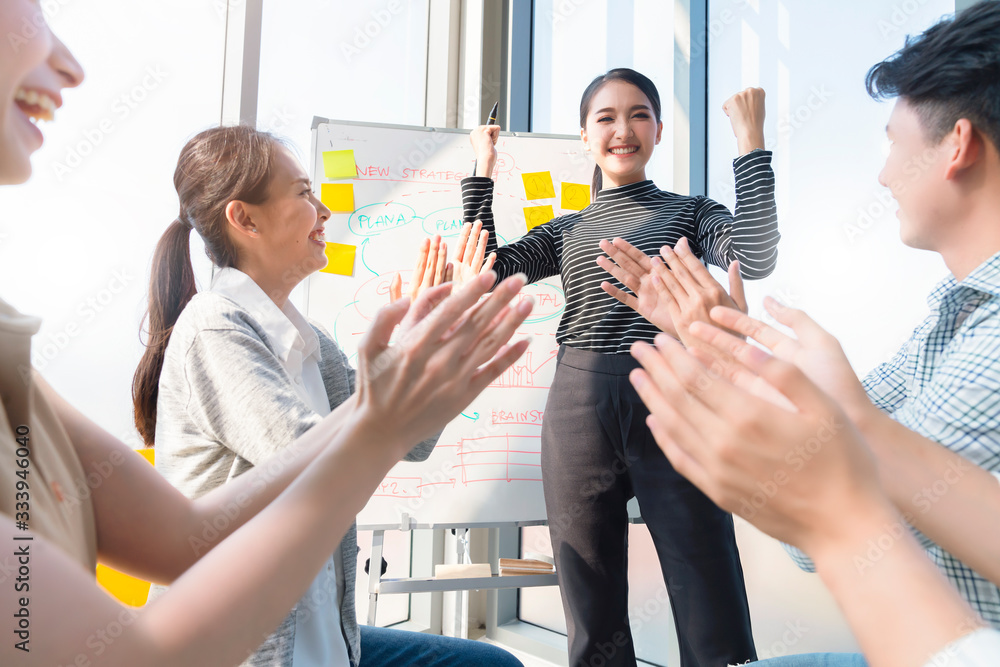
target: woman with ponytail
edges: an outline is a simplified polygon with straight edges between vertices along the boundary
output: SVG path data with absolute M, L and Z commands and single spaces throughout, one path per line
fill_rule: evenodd
M 157 447 L 156 468 L 185 495 L 195 499 L 244 475 L 320 423 L 330 413 L 352 411 L 356 377 L 343 352 L 323 328 L 307 321 L 289 300 L 289 294 L 303 279 L 326 265 L 324 225 L 331 213 L 314 194 L 305 171 L 287 148 L 272 136 L 247 126 L 210 129 L 195 136 L 182 150 L 174 178 L 181 210 L 156 247 L 150 282 L 147 349 L 134 378 L 135 425 L 148 444 Z M 354 603 L 357 553 L 356 530 L 352 525 L 306 593 L 275 633 L 271 634 L 243 664 L 274 667 L 325 667 L 329 665 L 462 664 L 517 666 L 521 663 L 497 647 L 465 640 L 358 625 Z M 191 229 L 200 235 L 215 269 L 210 290 L 197 294 L 188 249 Z M 404 460 L 425 460 L 437 440 L 436 434 L 409 451 Z M 427 309 L 440 299 L 439 286 L 421 304 Z M 420 306 L 410 314 L 421 318 Z
M 724 106 L 738 140 L 739 156 L 734 163 L 737 200 L 735 217 L 722 205 L 703 196 L 691 197 L 663 191 L 646 178 L 646 166 L 662 134 L 660 99 L 653 83 L 639 72 L 620 67 L 594 79 L 583 93 L 580 108 L 581 138 L 595 161 L 592 203 L 582 211 L 562 216 L 536 227 L 515 242 L 498 248 L 493 227 L 492 196 L 498 126 L 480 126 L 470 134 L 478 163 L 476 175 L 462 181 L 464 220 L 473 224 L 469 242 L 487 232 L 486 253 L 496 252 L 493 268 L 499 278 L 521 272 L 532 282 L 560 274 L 567 302 L 555 337 L 560 346 L 556 373 L 547 401 L 542 429 L 542 469 L 549 528 L 569 634 L 570 665 L 634 665 L 636 660 L 628 621 L 627 592 L 627 501 L 635 495 L 653 540 L 670 597 L 680 643 L 681 664 L 687 666 L 741 664 L 755 658 L 746 593 L 730 515 L 721 510 L 670 466 L 644 422 L 649 413 L 627 379 L 637 363 L 628 353 L 635 340 L 651 342 L 660 329 L 601 287 L 607 276 L 598 263 L 601 240 L 620 237 L 648 255 L 681 242 L 681 248 L 729 271 L 733 288 L 741 289 L 740 276 L 755 280 L 766 276 L 775 268 L 778 234 L 770 153 L 763 149 L 764 92 L 750 88 L 731 97 Z M 676 337 L 669 322 L 659 324 Z
M 32 339 L 42 323 L 0 300 L 0 540 L 5 546 L 0 616 L 6 619 L 0 666 L 101 665 L 105 667 L 217 667 L 238 664 L 278 627 L 352 528 L 354 518 L 387 472 L 416 443 L 440 430 L 527 348 L 527 341 L 506 345 L 531 308 L 529 303 L 510 304 L 524 282 L 515 277 L 482 301 L 495 276 L 490 273 L 448 296 L 449 287 L 430 288 L 412 303 L 402 299 L 380 310 L 359 347 L 356 389 L 349 406 L 323 418 L 301 436 L 270 443 L 285 450 L 260 461 L 260 466 L 193 500 L 178 492 L 130 448 L 73 408 L 31 366 Z M 31 156 L 44 142 L 37 120 L 51 121 L 62 104 L 61 92 L 83 82 L 82 67 L 46 26 L 41 3 L 33 0 L 0 1 L 0 33 L 14 36 L 30 25 L 33 33 L 0 61 L 0 185 L 23 183 L 31 174 Z M 178 173 L 179 184 L 189 178 L 221 189 L 184 190 L 182 217 L 170 227 L 159 254 L 160 261 L 185 266 L 190 224 L 199 226 L 221 197 L 239 191 L 248 201 L 222 203 L 240 221 L 255 199 L 265 208 L 274 198 L 268 186 L 281 181 L 280 149 L 271 138 L 241 129 L 215 132 L 214 141 L 196 146 L 205 156 L 226 154 L 250 162 L 206 164 L 198 159 L 182 160 L 182 167 L 203 173 Z M 138 389 L 145 394 L 160 362 L 169 365 L 180 310 L 193 301 L 193 278 L 186 268 L 153 287 L 164 308 L 151 315 L 154 349 Z M 141 609 L 124 606 L 95 585 L 97 561 L 150 581 L 173 584 L 170 590 Z M 222 266 L 236 266 L 240 242 L 228 244 L 229 229 L 212 227 L 226 236 L 210 243 L 213 259 Z M 304 189 L 296 191 L 312 210 L 308 227 L 316 227 L 318 211 Z M 410 328 L 390 345 L 390 335 L 406 317 Z M 154 428 L 155 414 L 146 411 L 140 427 Z M 203 170 L 216 170 L 224 179 L 208 178 Z M 398 664 L 407 664 L 410 655 L 400 650 Z M 141 405 L 157 404 L 148 394 Z

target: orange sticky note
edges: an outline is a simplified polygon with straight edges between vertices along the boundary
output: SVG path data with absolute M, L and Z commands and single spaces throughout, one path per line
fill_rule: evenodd
M 528 231 L 555 218 L 552 205 L 541 205 L 543 206 L 524 207 L 524 214 Z
M 339 275 L 352 276 L 354 271 L 354 264 L 356 253 L 356 246 L 351 245 L 327 242 L 325 253 L 328 259 L 328 264 L 320 271 Z
M 327 151 L 323 152 L 323 159 L 325 176 L 330 179 L 353 178 L 357 177 L 357 172 L 355 158 L 353 150 L 339 150 L 337 151 Z
M 526 198 L 530 200 L 551 198 L 555 197 L 555 193 L 550 173 L 549 171 L 540 172 L 524 173 L 522 177 L 526 194 Z
M 561 208 L 568 210 L 581 210 L 587 207 L 590 203 L 590 186 L 576 183 L 563 182 L 561 185 Z
M 343 184 L 329 184 L 325 183 L 321 185 L 321 201 L 333 212 L 353 212 L 355 209 L 353 184 L 349 183 Z

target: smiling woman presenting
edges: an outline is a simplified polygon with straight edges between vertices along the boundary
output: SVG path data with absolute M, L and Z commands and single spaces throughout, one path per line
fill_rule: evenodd
M 770 153 L 763 150 L 764 92 L 752 88 L 731 97 L 724 106 L 738 140 L 740 156 L 734 162 L 737 200 L 735 216 L 714 200 L 665 192 L 646 178 L 646 166 L 661 137 L 660 99 L 650 79 L 623 67 L 596 78 L 584 92 L 580 107 L 581 138 L 595 161 L 594 202 L 584 209 L 537 226 L 516 242 L 497 248 L 493 226 L 492 200 L 498 126 L 480 126 L 470 135 L 478 161 L 477 174 L 462 181 L 465 222 L 478 221 L 468 238 L 480 236 L 479 223 L 489 234 L 485 252 L 497 252 L 493 268 L 500 278 L 523 271 L 531 283 L 556 274 L 562 278 L 567 303 L 555 337 L 560 345 L 556 374 L 547 401 L 542 432 L 543 483 L 551 537 L 569 633 L 570 664 L 635 665 L 635 655 L 627 618 L 627 500 L 637 497 L 656 548 L 673 607 L 684 666 L 740 664 L 755 658 L 743 577 L 730 516 L 672 469 L 644 424 L 648 412 L 628 382 L 628 373 L 638 365 L 627 352 L 634 341 L 651 341 L 660 330 L 600 287 L 607 276 L 597 263 L 601 240 L 619 236 L 650 255 L 685 238 L 696 255 L 751 280 L 766 277 L 775 267 L 778 236 Z

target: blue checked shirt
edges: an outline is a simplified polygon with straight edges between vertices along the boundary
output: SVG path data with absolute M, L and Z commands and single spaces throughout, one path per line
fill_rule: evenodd
M 927 438 L 939 443 L 1000 478 L 1000 257 L 1000 252 L 982 264 L 961 282 L 949 276 L 931 292 L 928 301 L 931 312 L 891 361 L 877 367 L 864 378 L 865 389 L 876 406 L 899 423 Z M 972 606 L 994 627 L 1000 628 L 1000 589 L 921 534 L 915 532 L 931 559 Z M 789 551 L 801 568 L 812 570 L 812 564 L 805 555 L 789 547 Z

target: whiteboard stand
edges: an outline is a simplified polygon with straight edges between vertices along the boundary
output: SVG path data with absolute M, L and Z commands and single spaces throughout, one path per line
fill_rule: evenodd
M 495 591 L 499 589 L 513 589 L 529 587 L 558 585 L 557 574 L 539 575 L 499 576 L 499 549 L 494 547 L 498 540 L 500 528 L 545 525 L 546 521 L 531 521 L 484 525 L 452 524 L 416 524 L 410 516 L 404 514 L 400 525 L 358 525 L 358 531 L 372 530 L 372 546 L 369 569 L 369 606 L 367 620 L 368 625 L 375 626 L 378 595 L 454 591 L 464 592 L 456 611 L 456 619 L 461 627 L 460 632 L 463 639 L 468 637 L 468 592 L 474 590 Z M 381 563 L 385 530 L 446 529 L 467 532 L 470 527 L 484 527 L 489 529 L 491 576 L 453 579 L 436 579 L 432 577 L 414 578 L 381 578 Z M 487 617 L 496 616 L 496 610 L 490 608 L 496 599 L 494 595 L 488 595 L 487 608 Z M 466 562 L 466 550 L 459 538 L 459 562 Z
M 468 639 L 469 592 L 469 590 L 465 590 L 459 593 L 458 603 L 455 610 L 455 617 L 457 632 L 457 636 L 463 639 Z M 461 564 L 471 564 L 472 560 L 469 550 L 469 528 L 454 530 L 456 538 L 457 563 Z

